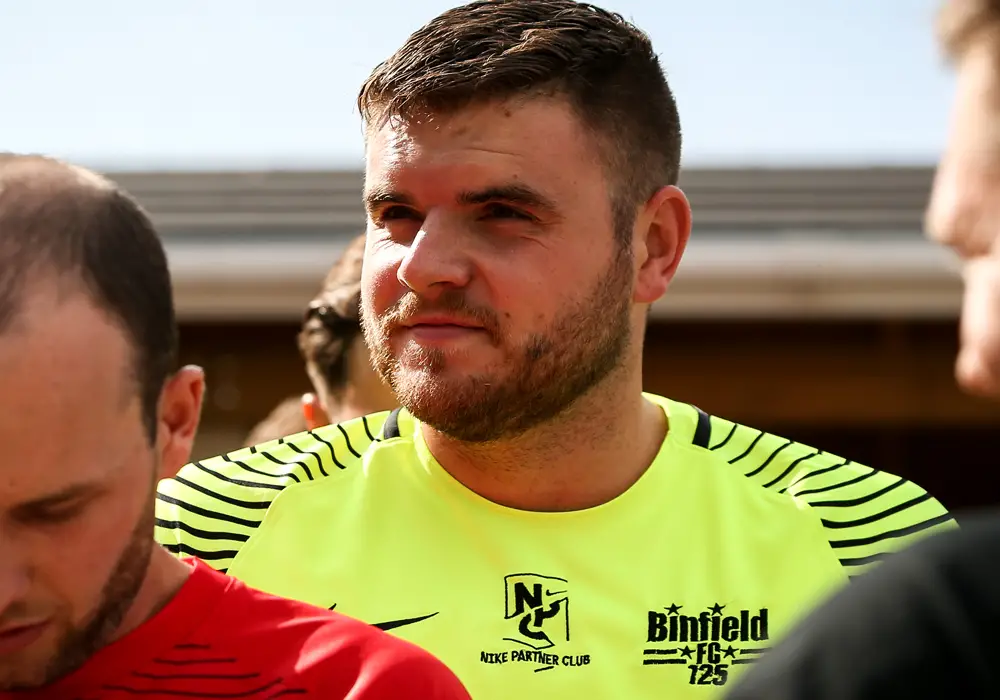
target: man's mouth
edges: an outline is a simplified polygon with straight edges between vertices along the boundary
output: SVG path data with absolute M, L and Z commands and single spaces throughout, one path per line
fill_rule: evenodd
M 428 314 L 411 317 L 403 321 L 396 328 L 418 344 L 427 345 L 445 344 L 483 334 L 487 331 L 480 323 L 461 316 L 441 314 Z
M 39 638 L 49 626 L 49 621 L 42 621 L 33 623 L 10 625 L 0 629 L 0 656 L 14 653 L 28 646 Z

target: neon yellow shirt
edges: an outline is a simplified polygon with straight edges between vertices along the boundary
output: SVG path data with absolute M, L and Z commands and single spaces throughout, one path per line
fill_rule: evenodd
M 430 455 L 414 419 L 404 411 L 370 417 L 301 434 L 185 467 L 177 478 L 161 483 L 157 507 L 157 538 L 172 551 L 201 558 L 264 591 L 331 608 L 379 626 L 428 649 L 452 668 L 476 699 L 697 698 L 715 695 L 820 598 L 891 551 L 953 522 L 942 506 L 912 482 L 704 413 L 688 405 L 648 395 L 665 409 L 671 427 L 652 466 L 626 493 L 599 507 L 576 512 L 548 513 L 516 511 L 484 500 L 451 478 Z

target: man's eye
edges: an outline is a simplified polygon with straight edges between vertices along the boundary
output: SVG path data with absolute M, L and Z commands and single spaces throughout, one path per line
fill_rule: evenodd
M 501 204 L 490 204 L 485 207 L 483 213 L 486 218 L 505 219 L 513 219 L 527 221 L 533 220 L 533 217 L 519 210 L 507 205 Z
M 36 526 L 57 525 L 68 522 L 78 516 L 84 510 L 84 504 L 80 503 L 50 507 L 30 509 L 20 515 L 20 519 L 24 524 Z
M 399 220 L 404 219 L 410 220 L 419 218 L 415 211 L 407 207 L 399 206 L 390 206 L 380 211 L 377 217 L 378 220 L 383 221 Z

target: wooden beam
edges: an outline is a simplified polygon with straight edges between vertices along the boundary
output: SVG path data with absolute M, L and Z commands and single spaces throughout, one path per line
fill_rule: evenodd
M 759 427 L 782 426 L 793 429 L 850 427 L 863 429 L 975 427 L 1000 426 L 1000 406 L 965 395 L 957 389 L 952 373 L 957 331 L 953 323 L 870 322 L 866 323 L 684 323 L 652 324 L 647 337 L 645 380 L 647 390 L 694 403 L 714 414 Z M 206 434 L 231 436 L 210 440 L 214 448 L 233 435 L 245 433 L 285 397 L 311 389 L 295 345 L 296 325 L 187 325 L 182 326 L 183 360 L 206 368 L 209 387 L 202 421 Z
M 893 426 L 1000 425 L 1000 405 L 967 396 L 957 389 L 952 370 L 957 347 L 955 323 L 747 323 L 658 324 L 650 328 L 645 356 L 645 380 L 648 390 L 698 404 L 705 410 L 753 425 Z

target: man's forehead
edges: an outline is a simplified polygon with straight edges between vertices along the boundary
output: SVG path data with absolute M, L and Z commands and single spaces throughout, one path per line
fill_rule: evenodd
M 42 498 L 75 483 L 105 481 L 125 458 L 145 443 L 141 409 L 127 343 L 115 326 L 97 313 L 90 313 L 84 305 L 66 300 L 64 309 L 34 303 L 18 328 L 0 334 L 0 443 L 3 447 L 3 457 L 0 461 L 0 499 L 3 505 Z M 45 319 L 30 316 L 43 310 L 49 312 Z
M 566 100 L 548 98 L 536 99 L 478 103 L 453 112 L 425 115 L 408 119 L 395 118 L 387 120 L 369 134 L 366 151 L 368 169 L 382 169 L 406 160 L 433 159 L 444 153 L 461 150 L 476 151 L 521 157 L 539 156 L 539 146 L 564 152 L 585 149 L 589 146 L 588 133 Z
M 95 403 L 106 397 L 115 399 L 115 406 L 119 409 L 137 394 L 132 350 L 123 328 L 92 302 L 87 292 L 49 286 L 39 286 L 26 289 L 14 324 L 0 335 L 0 384 L 8 393 L 0 396 L 0 407 L 17 393 L 59 394 L 48 398 L 62 398 L 61 405 L 90 396 L 95 410 L 101 407 Z
M 557 198 L 561 190 L 574 191 L 576 181 L 591 169 L 594 176 L 603 177 L 602 165 L 590 141 L 567 106 L 551 100 L 535 100 L 519 105 L 483 105 L 446 116 L 419 122 L 388 122 L 370 136 L 366 153 L 365 196 L 377 191 L 426 191 L 438 186 L 447 188 L 450 194 L 516 183 Z

